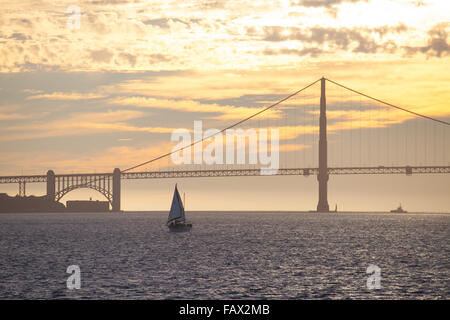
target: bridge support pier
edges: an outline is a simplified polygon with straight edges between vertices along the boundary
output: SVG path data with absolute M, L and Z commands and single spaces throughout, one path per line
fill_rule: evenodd
M 19 196 L 24 197 L 26 196 L 26 183 L 23 179 L 23 181 L 19 181 Z
M 53 170 L 48 170 L 47 175 L 47 196 L 50 200 L 54 201 L 55 199 L 55 174 Z
M 112 207 L 112 211 L 117 212 L 121 210 L 121 201 L 120 203 L 121 197 L 121 173 L 119 168 L 115 168 L 113 172 L 113 181 L 112 190 L 113 196 Z
M 317 177 L 319 185 L 319 198 L 317 208 L 317 212 L 329 212 L 329 206 L 327 198 L 327 185 L 329 177 L 328 173 L 327 162 L 327 133 L 326 110 L 326 90 L 325 83 L 326 79 L 322 77 L 321 82 L 321 87 L 320 110 L 320 123 L 319 148 L 319 168 Z

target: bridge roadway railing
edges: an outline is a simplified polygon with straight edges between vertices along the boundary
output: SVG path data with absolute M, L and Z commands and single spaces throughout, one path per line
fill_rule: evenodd
M 193 170 L 179 171 L 175 170 L 169 171 L 131 172 L 122 173 L 122 179 L 141 179 L 164 178 L 178 178 L 201 177 L 219 177 L 242 176 L 261 176 L 261 169 L 231 169 L 227 170 Z M 328 167 L 328 173 L 333 175 L 338 174 L 405 174 L 409 175 L 413 174 L 436 173 L 450 173 L 450 166 L 416 166 L 418 167 L 407 166 L 389 167 L 380 166 L 376 167 Z M 301 175 L 306 176 L 318 174 L 318 168 L 281 168 L 277 170 L 276 175 Z
M 262 176 L 259 167 L 254 169 L 196 170 L 185 170 L 181 171 L 175 170 L 159 171 L 129 172 L 121 173 L 121 179 L 149 179 L 172 178 L 209 177 L 253 176 Z M 405 174 L 409 175 L 414 174 L 435 174 L 450 173 L 450 166 L 378 166 L 376 167 L 328 167 L 328 173 L 332 175 L 351 174 Z M 24 182 L 28 183 L 39 182 L 47 182 L 47 175 L 31 175 L 27 176 L 0 176 L 0 184 L 11 183 L 19 183 Z M 301 175 L 306 176 L 318 174 L 318 168 L 281 168 L 277 170 L 276 175 Z M 71 174 L 55 175 L 55 177 L 65 177 L 69 178 L 74 177 L 89 177 L 94 179 L 103 177 L 114 174 L 110 173 L 94 173 L 92 174 Z

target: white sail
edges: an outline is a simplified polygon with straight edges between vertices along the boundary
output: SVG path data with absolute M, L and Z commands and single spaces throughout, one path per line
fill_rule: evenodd
M 185 216 L 184 209 L 178 190 L 176 185 L 175 188 L 171 207 L 168 219 L 168 223 L 171 221 L 176 219 L 180 221 L 185 221 Z

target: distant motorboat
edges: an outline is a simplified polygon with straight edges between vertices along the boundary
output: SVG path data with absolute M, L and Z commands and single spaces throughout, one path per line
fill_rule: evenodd
M 185 212 L 183 202 L 182 203 L 176 184 L 175 187 L 172 203 L 169 214 L 168 218 L 167 225 L 170 231 L 175 232 L 181 232 L 190 231 L 192 227 L 192 224 L 186 223 L 185 218 Z
M 395 213 L 407 213 L 407 211 L 402 208 L 401 205 L 401 203 L 398 208 L 390 211 L 390 212 Z

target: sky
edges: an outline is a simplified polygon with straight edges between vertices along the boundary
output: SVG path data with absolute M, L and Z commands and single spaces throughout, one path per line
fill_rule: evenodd
M 450 5 L 447 1 L 403 0 L 377 0 L 179 1 L 103 0 L 81 1 L 0 1 L 0 175 L 43 174 L 51 168 L 55 173 L 90 172 L 112 172 L 113 168 L 127 168 L 169 151 L 173 146 L 170 136 L 173 131 L 182 128 L 192 130 L 194 121 L 203 120 L 205 128 L 222 128 L 247 116 L 324 76 L 347 86 L 407 109 L 446 121 L 450 121 Z M 330 165 L 450 165 L 450 147 L 444 148 L 450 139 L 449 127 L 421 121 L 395 109 L 383 117 L 370 111 L 382 106 L 328 84 Z M 308 210 L 315 208 L 317 200 L 317 182 L 315 177 L 254 177 L 250 178 L 214 178 L 122 181 L 122 207 L 126 210 L 165 210 L 169 208 L 173 185 L 177 182 L 186 194 L 188 210 Z M 331 176 L 329 184 L 329 202 L 343 210 L 390 210 L 402 202 L 406 210 L 427 211 L 450 211 L 450 183 L 447 175 L 383 176 Z M 247 125 L 282 126 L 282 159 L 291 157 L 285 165 L 315 166 L 317 121 L 320 87 L 317 83 L 282 108 L 266 113 L 260 122 Z M 93 198 L 103 200 L 102 195 L 92 190 L 75 190 L 61 200 Z M 27 194 L 44 194 L 45 185 L 27 184 Z M 150 170 L 169 166 L 169 158 L 141 170 Z M 0 185 L 0 192 L 17 193 L 17 185 Z M 353 155 L 359 134 L 359 154 Z M 371 133 L 383 139 L 377 145 Z

